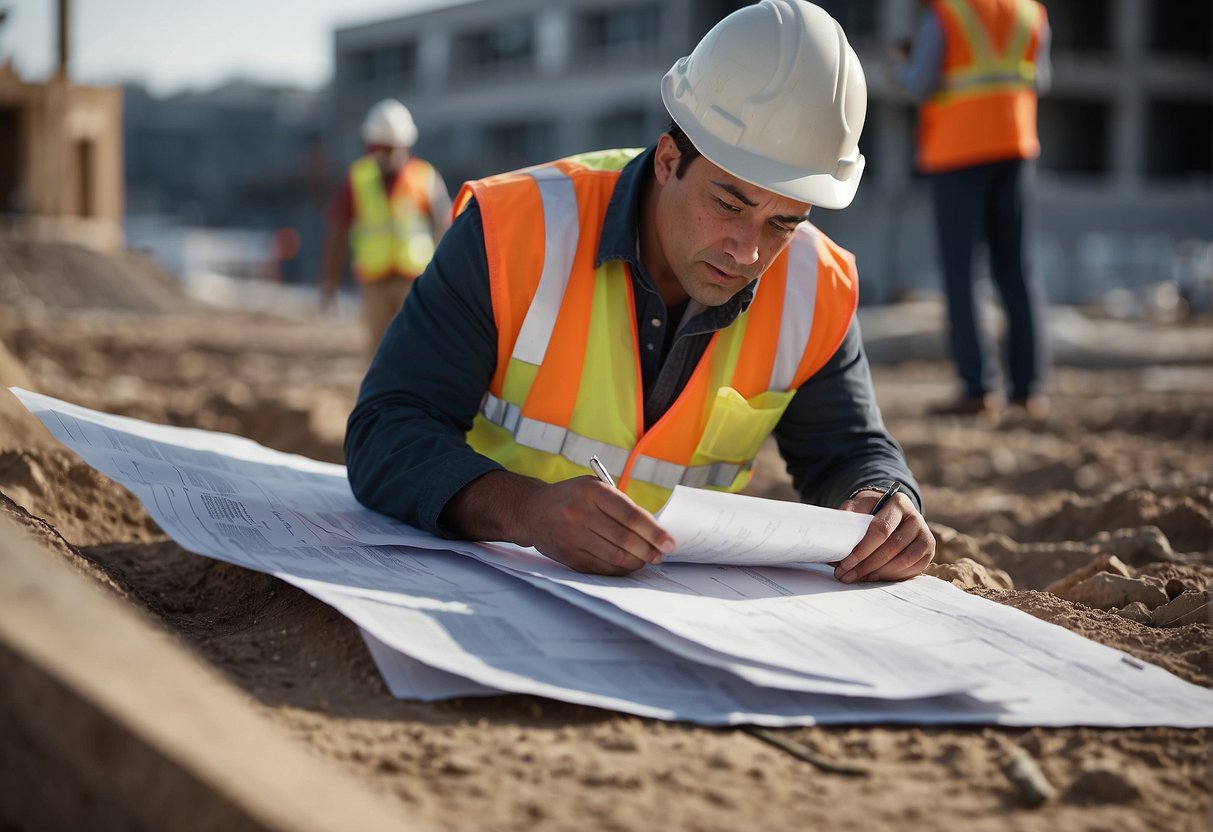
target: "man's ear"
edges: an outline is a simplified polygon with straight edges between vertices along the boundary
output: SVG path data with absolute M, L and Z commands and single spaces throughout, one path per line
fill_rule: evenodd
M 661 133 L 654 156 L 654 173 L 658 184 L 663 185 L 675 174 L 681 155 L 672 137 L 667 133 Z

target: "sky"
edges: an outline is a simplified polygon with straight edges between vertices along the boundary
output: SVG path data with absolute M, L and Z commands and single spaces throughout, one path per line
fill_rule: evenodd
M 206 89 L 238 75 L 265 82 L 316 88 L 327 82 L 332 72 L 332 32 L 334 28 L 459 3 L 467 0 L 70 0 L 71 50 L 68 69 L 76 83 L 103 84 L 138 81 L 160 96 L 188 89 Z M 0 62 L 10 60 L 25 80 L 42 81 L 52 72 L 56 59 L 56 0 L 0 0 L 9 15 L 0 26 Z

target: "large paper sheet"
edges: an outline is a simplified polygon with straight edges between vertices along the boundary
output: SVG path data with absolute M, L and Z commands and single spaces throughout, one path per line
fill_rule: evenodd
M 527 549 L 439 540 L 358 506 L 344 480 L 344 469 L 263 448 L 240 437 L 158 426 L 101 414 L 21 390 L 13 391 L 58 437 L 98 468 L 136 493 L 166 532 L 193 551 L 278 575 L 333 605 L 370 634 L 374 655 L 392 690 L 423 698 L 507 691 L 532 693 L 640 714 L 721 724 L 749 721 L 770 725 L 838 721 L 988 722 L 1021 725 L 1212 725 L 1213 693 L 1030 616 L 923 577 L 901 584 L 844 586 L 820 566 L 750 567 L 668 564 L 619 579 L 577 575 Z M 971 694 L 925 695 L 969 689 Z M 391 661 L 392 650 L 408 655 Z
M 900 583 L 841 585 L 833 579 L 830 568 L 811 564 L 796 568 L 730 568 L 691 564 L 678 565 L 672 575 L 683 589 L 671 593 L 649 568 L 626 577 L 607 580 L 571 572 L 533 552 L 501 543 L 475 550 L 476 557 L 520 575 L 564 599 L 657 641 L 653 628 L 663 628 L 683 638 L 691 633 L 697 643 L 727 653 L 750 648 L 769 660 L 774 652 L 762 650 L 764 637 L 777 649 L 804 644 L 813 637 L 828 639 L 840 629 L 854 630 L 853 639 L 867 636 L 903 650 L 911 661 L 930 661 L 932 668 L 983 681 L 969 692 L 980 700 L 1000 703 L 1005 711 L 992 720 L 1005 725 L 1168 725 L 1198 727 L 1213 724 L 1213 692 L 1184 682 L 1166 671 L 1013 608 L 972 596 L 945 582 L 924 576 Z M 865 669 L 868 656 L 862 655 L 838 667 L 839 673 Z M 682 645 L 682 638 L 661 642 L 674 652 Z M 902 666 L 877 665 L 892 677 Z
M 872 518 L 867 515 L 803 504 L 778 501 L 695 488 L 675 486 L 672 496 L 656 515 L 660 523 L 675 538 L 677 548 L 662 559 L 666 562 L 687 562 L 738 565 L 766 565 L 802 562 L 830 562 L 845 559 L 867 530 Z

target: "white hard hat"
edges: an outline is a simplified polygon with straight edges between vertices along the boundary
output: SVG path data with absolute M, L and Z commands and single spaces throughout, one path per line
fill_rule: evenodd
M 410 147 L 415 144 L 417 137 L 417 128 L 408 109 L 400 101 L 389 98 L 380 101 L 371 108 L 362 124 L 362 138 L 367 144 L 404 147 Z
M 852 201 L 866 163 L 857 146 L 866 115 L 867 89 L 862 67 L 839 24 L 822 9 L 804 0 L 766 0 L 737 10 L 720 21 L 703 38 L 690 55 L 677 61 L 662 80 L 662 99 L 671 116 L 705 158 L 742 180 L 796 200 L 828 208 L 844 208 Z

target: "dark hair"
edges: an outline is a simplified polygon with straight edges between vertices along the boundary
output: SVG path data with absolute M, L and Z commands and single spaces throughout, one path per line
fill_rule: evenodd
M 675 172 L 675 177 L 681 179 L 692 161 L 702 155 L 678 124 L 672 120 L 668 132 L 680 153 L 680 159 Z

